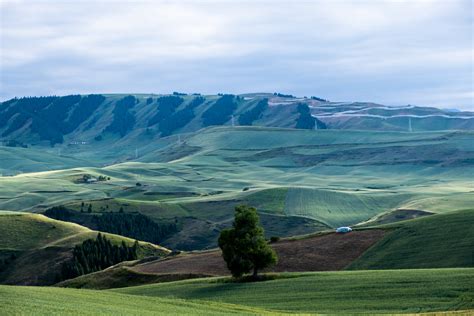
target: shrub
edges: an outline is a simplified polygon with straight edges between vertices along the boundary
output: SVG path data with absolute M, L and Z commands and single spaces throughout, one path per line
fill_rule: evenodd
M 275 243 L 279 241 L 280 239 L 280 237 L 274 236 L 273 235 L 270 239 L 270 243 Z

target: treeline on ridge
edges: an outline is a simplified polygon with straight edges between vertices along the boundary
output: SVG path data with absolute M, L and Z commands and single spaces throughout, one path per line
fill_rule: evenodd
M 163 223 L 159 224 L 153 221 L 146 216 L 139 213 L 104 213 L 103 215 L 94 217 L 94 220 L 97 224 L 98 230 L 112 233 L 158 244 L 167 237 L 177 232 L 178 228 L 175 222 L 169 223 Z
M 159 130 L 162 136 L 168 136 L 172 134 L 172 132 L 187 125 L 195 116 L 194 110 L 200 105 L 205 102 L 205 97 L 198 96 L 191 101 L 185 108 L 172 114 L 166 119 L 162 121 L 159 126 Z
M 266 98 L 259 101 L 256 106 L 255 106 L 249 110 L 243 113 L 239 116 L 239 125 L 252 125 L 254 121 L 259 119 L 262 117 L 263 113 L 268 107 L 268 98 L 267 100 Z
M 72 132 L 90 116 L 105 99 L 103 95 L 89 95 L 83 97 L 79 95 L 71 95 L 60 97 L 56 96 L 40 97 L 29 97 L 14 99 L 1 103 L 0 114 L 0 126 L 4 126 L 9 122 L 9 127 L 2 134 L 3 137 L 7 136 L 21 128 L 31 121 L 31 131 L 39 136 L 39 140 L 49 140 L 51 145 L 63 142 L 63 135 Z
M 312 116 L 308 105 L 306 104 L 300 103 L 297 107 L 297 112 L 300 114 L 296 121 L 296 123 L 295 127 L 299 129 L 313 129 L 317 126 L 317 129 L 326 129 L 327 127 L 325 123 Z
M 99 215 L 88 213 L 81 213 L 67 208 L 63 206 L 57 206 L 46 210 L 43 215 L 59 220 L 73 222 L 97 230 L 120 235 L 157 244 L 161 243 L 165 239 L 178 231 L 178 226 L 176 222 L 157 223 L 146 216 L 139 213 L 111 212 L 103 213 Z M 88 209 L 93 210 L 90 205 Z
M 130 111 L 136 104 L 137 100 L 134 96 L 130 95 L 118 101 L 115 106 L 113 112 L 113 121 L 105 128 L 104 132 L 108 132 L 117 133 L 122 137 L 126 135 L 128 131 L 134 127 L 135 123 L 135 117 Z
M 240 99 L 240 97 L 229 94 L 225 94 L 227 95 L 222 95 L 219 99 L 202 114 L 202 118 L 203 126 L 222 125 L 226 122 L 230 120 L 232 114 L 237 107 L 237 103 Z
M 158 105 L 157 111 L 155 115 L 149 119 L 148 124 L 149 127 L 156 124 L 160 123 L 170 117 L 176 110 L 184 101 L 183 97 L 177 96 L 170 95 L 172 96 L 165 96 L 159 97 L 156 101 Z

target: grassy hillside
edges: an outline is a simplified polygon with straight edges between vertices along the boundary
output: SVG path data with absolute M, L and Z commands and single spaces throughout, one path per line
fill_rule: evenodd
M 61 97 L 34 97 L 13 99 L 0 103 L 0 139 L 10 145 L 21 146 L 25 144 L 43 145 L 52 144 L 82 145 L 115 139 L 124 140 L 163 137 L 177 133 L 194 132 L 204 127 L 216 125 L 231 125 L 232 119 L 238 125 L 303 128 L 307 129 L 324 128 L 407 131 L 411 129 L 417 131 L 459 129 L 474 129 L 474 114 L 470 112 L 461 112 L 455 113 L 439 109 L 407 106 L 403 107 L 391 107 L 370 103 L 333 103 L 323 100 L 300 98 L 265 93 L 241 96 L 227 95 L 160 95 L 146 94 L 73 95 Z
M 121 287 L 158 282 L 166 282 L 184 279 L 208 276 L 226 276 L 230 273 L 222 257 L 221 251 L 217 249 L 207 251 L 191 252 L 154 260 L 143 260 L 143 262 L 134 262 L 123 264 L 92 274 L 61 282 L 59 286 L 82 288 L 99 289 Z M 319 271 L 335 271 L 342 270 L 355 260 L 371 246 L 384 236 L 385 230 L 365 230 L 343 235 L 330 232 L 296 238 L 286 239 L 271 243 L 272 247 L 278 255 L 278 264 L 264 271 L 268 272 L 296 272 Z
M 27 250 L 44 248 L 52 246 L 72 246 L 86 239 L 95 237 L 98 232 L 76 224 L 72 223 L 55 220 L 39 214 L 4 211 L 0 211 L 0 229 L 2 233 L 0 237 L 0 248 L 4 249 Z M 135 240 L 114 234 L 102 233 L 113 242 L 119 243 L 123 240 L 128 244 L 132 244 Z M 166 249 L 149 243 L 141 243 L 150 249 L 161 249 L 166 252 Z
M 62 222 L 48 218 L 42 215 L 25 213 L 5 212 L 0 211 L 0 242 L 0 249 L 24 250 L 37 249 L 77 235 L 90 235 L 92 231 L 79 225 L 70 223 Z
M 216 302 L 192 301 L 177 299 L 141 297 L 108 292 L 99 291 L 53 288 L 0 286 L 0 314 L 5 315 L 169 315 L 173 314 L 186 315 L 222 315 L 237 314 L 242 315 L 271 314 L 262 309 Z
M 51 219 L 39 214 L 20 213 L 16 212 L 0 211 L 0 258 L 2 262 L 0 273 L 0 282 L 6 284 L 31 284 L 38 285 L 55 283 L 57 275 L 61 270 L 61 265 L 71 257 L 72 248 L 87 239 L 94 239 L 99 233 L 79 225 Z M 148 243 L 140 242 L 140 255 L 162 255 L 168 253 L 167 249 Z M 131 246 L 135 240 L 112 234 L 104 234 L 112 243 L 119 244 L 123 241 Z
M 385 226 L 395 228 L 372 247 L 351 265 L 349 269 L 392 269 L 417 268 L 474 267 L 474 232 L 472 228 L 474 221 L 474 209 L 466 210 L 429 216 L 417 219 Z
M 204 277 L 209 275 L 185 273 L 179 274 L 175 273 L 167 274 L 162 273 L 158 274 L 140 272 L 133 269 L 134 263 L 132 262 L 125 262 L 101 271 L 96 272 L 84 275 L 57 283 L 55 286 L 61 287 L 83 289 L 93 289 L 98 290 L 115 288 L 119 288 L 164 282 L 169 282 Z
M 72 156 L 57 155 L 59 154 L 58 149 L 48 148 L 32 148 L 12 147 L 0 146 L 0 172 L 3 176 L 12 175 L 19 173 L 43 171 L 60 169 L 73 168 L 79 166 L 95 166 L 95 162 L 78 159 Z
M 288 274 L 286 278 L 263 282 L 251 283 L 226 283 L 221 279 L 202 279 L 150 285 L 113 290 L 115 292 L 140 296 L 166 297 L 243 304 L 249 306 L 274 310 L 304 313 L 387 313 L 414 313 L 434 311 L 465 310 L 474 309 L 474 269 L 439 269 L 437 270 L 405 270 L 326 272 L 298 274 Z
M 114 164 L 103 167 L 87 167 L 23 174 L 12 177 L 2 177 L 0 184 L 0 209 L 41 212 L 50 206 L 62 204 L 79 211 L 82 201 L 93 206 L 92 215 L 106 211 L 118 211 L 121 207 L 127 212 L 140 212 L 158 222 L 177 219 L 183 229 L 166 241 L 168 246 L 189 250 L 215 247 L 218 232 L 231 223 L 234 207 L 241 203 L 256 205 L 262 214 L 262 222 L 268 235 L 286 236 L 309 233 L 331 227 L 357 224 L 391 211 L 406 209 L 437 213 L 471 208 L 472 203 L 471 180 L 473 176 L 474 148 L 471 131 L 412 132 L 323 130 L 316 131 L 255 127 L 212 127 L 199 132 L 183 135 L 180 140 L 170 137 L 154 142 L 148 141 L 144 151 L 139 147 L 137 161 Z M 107 150 L 100 151 L 92 144 L 81 149 L 75 148 L 68 154 L 97 161 L 109 159 Z M 111 180 L 92 183 L 78 182 L 84 175 L 107 177 Z M 122 149 L 130 148 L 129 144 L 119 141 L 115 144 Z

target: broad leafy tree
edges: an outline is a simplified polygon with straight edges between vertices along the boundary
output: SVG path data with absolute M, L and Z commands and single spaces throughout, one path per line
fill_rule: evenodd
M 222 251 L 224 260 L 225 260 L 229 269 L 234 277 L 241 277 L 243 274 L 252 272 L 254 278 L 257 278 L 258 271 L 276 264 L 277 260 L 277 256 L 273 249 L 268 244 L 264 236 L 264 231 L 259 222 L 259 218 L 256 209 L 252 207 L 242 205 L 235 208 L 235 219 L 233 223 L 233 227 L 222 231 L 218 240 L 218 244 Z

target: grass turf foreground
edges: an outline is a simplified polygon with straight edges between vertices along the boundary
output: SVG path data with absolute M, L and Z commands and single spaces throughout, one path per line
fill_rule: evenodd
M 470 268 L 454 269 L 396 270 L 355 271 L 282 274 L 279 279 L 264 282 L 242 283 L 229 283 L 227 278 L 211 278 L 182 281 L 103 291 L 45 287 L 0 286 L 0 315 L 177 315 L 206 315 L 251 314 L 256 315 L 288 313 L 358 314 L 363 313 L 383 314 L 383 313 L 396 314 L 430 313 L 426 315 L 468 315 L 474 311 L 474 269 Z
M 474 269 L 469 268 L 459 269 L 387 270 L 304 273 L 282 274 L 289 277 L 265 282 L 243 283 L 226 283 L 223 278 L 202 279 L 141 286 L 112 290 L 120 293 L 158 297 L 170 297 L 194 300 L 198 299 L 246 305 L 270 310 L 301 313 L 347 314 L 352 313 L 413 313 L 443 311 L 468 310 L 474 309 Z
M 246 315 L 257 315 L 275 314 L 262 309 L 230 304 L 214 302 L 192 301 L 177 299 L 144 297 L 121 294 L 102 291 L 69 289 L 46 287 L 0 286 L 0 315 L 102 315 L 227 315 L 231 314 Z

